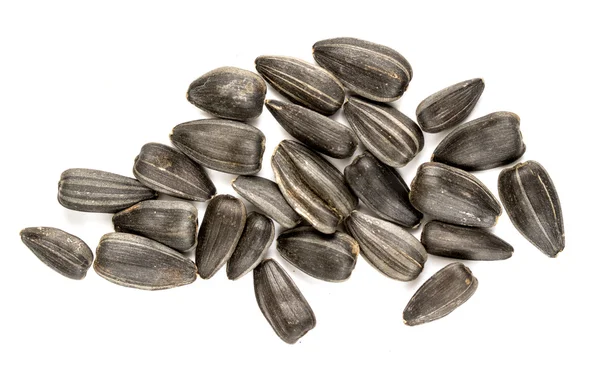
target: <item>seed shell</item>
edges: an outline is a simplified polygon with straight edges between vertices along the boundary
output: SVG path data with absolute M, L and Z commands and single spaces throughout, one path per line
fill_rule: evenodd
M 273 221 L 267 217 L 257 212 L 251 212 L 247 215 L 245 227 L 234 252 L 228 261 L 226 270 L 229 280 L 235 280 L 241 277 L 256 267 L 260 262 L 263 255 L 273 242 L 275 231 Z

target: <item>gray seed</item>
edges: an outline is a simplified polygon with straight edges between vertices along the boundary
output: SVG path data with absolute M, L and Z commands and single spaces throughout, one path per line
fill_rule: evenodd
M 196 232 L 198 228 L 198 212 L 194 205 L 186 202 L 161 200 L 159 201 L 144 201 L 115 214 L 112 219 L 115 231 L 135 234 L 155 240 L 176 250 L 183 252 L 188 250 L 196 245 Z
M 359 251 L 359 245 L 352 237 L 344 233 L 337 231 L 332 234 L 324 234 L 309 226 L 303 226 L 283 232 L 277 239 L 277 249 L 284 259 L 302 271 L 315 278 L 331 282 L 343 281 L 349 278 L 354 269 Z
M 229 195 L 217 195 L 208 204 L 198 235 L 198 244 L 196 250 L 196 262 L 200 277 L 204 279 L 209 279 L 227 262 L 232 255 L 236 247 L 244 229 L 246 221 L 246 209 L 243 203 L 238 199 Z
M 96 251 L 97 258 L 94 263 L 94 269 L 98 275 L 111 282 L 123 286 L 147 290 L 156 290 L 172 288 L 189 284 L 195 281 L 197 269 L 193 262 L 178 252 L 153 240 L 132 234 L 122 233 L 109 233 L 102 237 Z
M 432 161 L 440 162 L 469 171 L 483 170 L 493 168 L 513 162 L 523 155 L 526 148 L 523 142 L 520 128 L 520 119 L 516 114 L 508 112 L 496 112 L 463 124 L 448 134 L 440 143 L 433 153 Z
M 370 152 L 382 162 L 392 167 L 403 167 L 420 152 L 424 144 L 423 134 L 417 124 L 399 111 L 392 107 L 384 104 L 377 104 L 360 98 L 350 97 L 344 105 L 344 113 L 351 126 L 361 141 Z
M 196 162 L 208 168 L 227 173 L 238 174 L 252 174 L 260 172 L 265 144 L 265 136 L 260 130 L 252 126 L 238 121 L 215 119 L 203 119 L 180 124 L 173 129 L 170 137 L 173 145 Z
M 241 277 L 256 267 L 260 262 L 263 255 L 273 242 L 275 231 L 273 221 L 267 217 L 257 212 L 251 212 L 247 215 L 245 227 L 234 252 L 228 261 L 226 270 L 229 280 L 235 280 Z
M 555 257 L 565 248 L 565 237 L 561 206 L 555 187 L 547 171 L 538 163 L 534 161 L 528 161 L 503 170 L 499 175 L 498 186 L 500 198 L 513 224 L 523 236 L 544 253 L 551 257 Z
M 313 45 L 313 56 L 317 63 L 334 74 L 344 85 L 349 90 L 371 100 L 382 102 L 388 102 L 398 99 L 406 90 L 413 75 L 411 66 L 403 56 L 394 50 L 385 46 L 358 39 L 345 37 L 322 40 Z
M 512 246 L 493 234 L 481 228 L 466 227 L 443 223 L 436 221 L 432 221 L 425 225 L 421 234 L 421 242 L 429 254 L 446 257 L 468 260 L 503 260 L 511 257 L 514 250 Z
M 299 59 L 281 56 L 260 56 L 255 60 L 256 69 L 271 86 L 290 101 L 326 115 L 333 115 L 343 104 L 345 95 L 342 85 L 333 75 L 319 67 Z
M 418 106 L 416 112 L 418 122 L 423 131 L 430 133 L 437 133 L 457 125 L 464 121 L 473 110 L 483 91 L 485 86 L 483 81 L 480 77 L 455 84 L 433 94 L 422 101 Z
M 144 185 L 158 192 L 188 200 L 206 201 L 216 194 L 216 188 L 203 168 L 179 151 L 166 145 L 155 143 L 149 143 L 144 145 L 135 160 L 133 171 L 136 178 Z
M 418 325 L 442 318 L 453 311 L 469 299 L 477 289 L 478 281 L 472 273 L 470 269 L 461 263 L 457 262 L 448 265 L 437 272 L 421 286 L 410 300 L 403 312 L 403 317 L 404 323 L 410 326 Z
M 277 335 L 286 343 L 293 344 L 308 332 L 316 326 L 316 318 L 310 306 L 293 281 L 277 262 L 271 259 L 266 259 L 254 269 L 254 289 L 257 302 L 261 311 Z
M 266 91 L 266 85 L 263 79 L 253 72 L 233 67 L 221 67 L 206 73 L 190 84 L 187 94 L 188 101 L 197 107 L 217 117 L 236 120 L 245 120 L 257 117 L 261 114 Z
M 32 227 L 23 229 L 20 233 L 21 239 L 26 246 L 45 264 L 57 272 L 69 278 L 79 280 L 84 278 L 93 261 L 93 254 L 91 250 L 84 241 L 77 237 L 59 229 L 48 227 Z
M 422 164 L 419 168 L 415 177 L 412 182 L 409 196 L 411 204 L 419 211 L 441 221 L 453 224 L 476 227 L 490 227 L 494 226 L 502 212 L 500 204 L 484 184 L 468 172 L 444 164 L 431 162 Z
M 266 100 L 265 104 L 267 108 L 283 128 L 291 135 L 305 144 L 312 149 L 334 158 L 346 158 L 352 156 L 358 145 L 358 139 L 350 128 L 316 112 L 298 105 L 283 102 L 275 100 Z
M 358 241 L 362 255 L 372 266 L 390 278 L 402 281 L 408 281 L 413 280 L 420 274 L 427 259 L 427 254 L 424 248 L 417 239 L 401 227 L 394 224 L 357 211 L 354 211 L 345 221 L 345 225 L 351 236 Z
M 157 193 L 143 185 L 135 179 L 107 172 L 96 170 L 75 168 L 64 171 L 61 175 L 58 187 L 58 200 L 60 204 L 69 209 L 86 212 L 114 213 L 131 206 L 141 201 L 156 198 Z
M 413 207 L 409 200 L 409 188 L 396 170 L 382 163 L 368 151 L 355 158 L 353 162 L 345 168 L 344 173 L 346 181 L 352 190 L 366 206 L 372 210 L 380 217 L 405 227 L 413 228 L 419 225 L 423 215 Z

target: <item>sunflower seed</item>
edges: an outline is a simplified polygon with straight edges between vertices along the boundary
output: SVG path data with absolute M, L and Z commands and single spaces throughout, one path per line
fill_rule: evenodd
M 521 234 L 541 251 L 551 257 L 555 257 L 565 248 L 564 226 L 559 198 L 553 183 L 549 175 L 542 165 L 534 161 L 528 161 L 506 169 L 499 174 L 498 187 L 500 198 L 513 224 Z
M 123 286 L 147 290 L 156 290 L 172 288 L 189 284 L 195 281 L 197 269 L 193 262 L 178 252 L 156 241 L 132 234 L 124 233 L 109 233 L 102 237 L 96 251 L 97 258 L 94 263 L 94 269 L 98 275 L 111 282 Z
M 188 101 L 197 107 L 217 117 L 236 120 L 245 120 L 257 117 L 261 114 L 266 91 L 266 85 L 263 79 L 255 73 L 235 67 L 221 67 L 206 73 L 190 84 L 187 94 Z
M 316 326 L 316 318 L 310 306 L 293 281 L 277 262 L 271 259 L 266 259 L 254 269 L 254 288 L 256 298 L 259 308 L 278 336 L 287 343 L 293 344 L 308 332 Z
M 511 257 L 514 250 L 512 246 L 493 234 L 481 228 L 466 227 L 448 224 L 436 221 L 431 221 L 425 225 L 421 234 L 421 242 L 429 254 L 446 257 L 468 260 L 503 260 Z
M 232 183 L 233 189 L 242 197 L 260 209 L 268 216 L 276 221 L 285 228 L 290 228 L 294 227 L 300 223 L 302 219 L 287 202 L 275 182 L 258 176 L 238 176 Z
M 427 254 L 424 248 L 417 239 L 401 227 L 394 224 L 357 211 L 354 211 L 345 221 L 345 225 L 351 236 L 358 241 L 361 253 L 370 264 L 385 275 L 396 280 L 405 281 L 413 280 L 420 274 L 427 259 Z
M 430 133 L 436 133 L 453 127 L 464 121 L 473 110 L 483 91 L 485 86 L 483 81 L 480 77 L 455 84 L 439 91 L 431 95 L 422 101 L 418 106 L 416 112 L 418 122 L 423 131 Z
M 355 266 L 359 250 L 359 245 L 352 237 L 344 233 L 337 231 L 332 234 L 324 234 L 309 226 L 303 226 L 283 232 L 277 239 L 277 249 L 284 259 L 307 274 L 318 279 L 332 282 L 343 281 L 349 278 Z
M 186 202 L 161 200 L 159 201 L 144 201 L 115 214 L 112 219 L 114 226 L 116 232 L 123 232 L 135 234 L 155 240 L 176 250 L 183 252 L 188 250 L 196 244 L 196 232 L 198 228 L 198 213 L 196 207 L 192 204 Z
M 469 299 L 477 289 L 478 281 L 469 268 L 460 262 L 456 262 L 448 265 L 437 272 L 420 287 L 408 303 L 403 313 L 403 317 L 404 323 L 410 326 L 418 325 L 442 318 L 453 311 Z
M 229 195 L 216 195 L 209 203 L 206 209 L 204 216 L 198 235 L 198 244 L 196 250 L 196 262 L 200 277 L 204 279 L 209 279 L 227 262 L 233 253 L 243 232 L 246 221 L 246 209 L 243 203 L 238 199 Z
M 61 175 L 58 187 L 58 200 L 60 204 L 69 209 L 86 212 L 114 213 L 144 200 L 157 198 L 157 193 L 143 185 L 135 179 L 107 172 L 95 170 L 75 168 L 64 171 Z
M 342 85 L 333 75 L 319 67 L 299 59 L 281 56 L 260 56 L 255 61 L 256 69 L 271 86 L 281 94 L 293 102 L 323 114 L 330 115 L 336 112 L 343 104 L 345 95 Z
M 380 217 L 405 227 L 415 228 L 419 225 L 423 215 L 413 207 L 409 200 L 409 188 L 395 169 L 382 163 L 368 151 L 355 158 L 353 162 L 345 168 L 344 173 L 346 181 L 353 191 L 366 206 L 372 210 Z
M 256 267 L 260 262 L 263 255 L 273 242 L 275 231 L 273 221 L 267 217 L 257 212 L 250 212 L 247 216 L 245 226 L 236 248 L 231 257 L 228 261 L 226 270 L 229 280 L 235 280 L 241 277 Z
M 265 144 L 265 136 L 260 130 L 252 126 L 238 121 L 215 119 L 203 119 L 180 124 L 173 129 L 170 137 L 173 144 L 185 154 L 198 163 L 208 168 L 227 173 L 238 174 L 253 174 L 260 171 Z
M 412 182 L 409 196 L 411 204 L 419 211 L 441 221 L 453 224 L 476 227 L 493 227 L 503 211 L 498 201 L 482 182 L 466 171 L 443 164 L 442 163 L 423 163 L 419 168 L 415 177 Z
M 382 162 L 392 167 L 403 167 L 420 152 L 424 144 L 423 134 L 417 124 L 399 111 L 392 107 L 384 104 L 378 104 L 354 97 L 350 97 L 344 105 L 344 113 L 351 126 L 361 141 L 370 152 Z
M 266 100 L 265 104 L 267 108 L 283 128 L 291 135 L 305 144 L 312 149 L 334 158 L 346 158 L 351 156 L 357 148 L 358 140 L 351 129 L 335 121 L 309 109 L 291 103 L 287 103 L 275 100 Z
M 334 38 L 316 42 L 313 47 L 313 56 L 317 63 L 334 74 L 344 85 L 349 90 L 371 100 L 382 102 L 388 102 L 398 99 L 406 90 L 413 74 L 411 66 L 403 56 L 394 50 L 385 46 L 353 38 Z
M 45 264 L 57 272 L 69 278 L 79 280 L 84 278 L 93 261 L 93 254 L 91 250 L 84 241 L 77 237 L 59 229 L 48 227 L 32 227 L 23 229 L 20 233 L 21 239 L 26 246 Z
M 144 145 L 135 160 L 133 171 L 136 178 L 144 185 L 158 192 L 188 200 L 206 201 L 216 194 L 216 188 L 203 168 L 195 163 L 185 155 L 173 148 L 166 145 L 155 143 L 149 143 Z
M 277 183 L 283 195 L 290 205 L 296 212 L 318 230 L 324 233 L 333 233 L 342 218 L 346 217 L 356 207 L 358 200 L 349 189 L 345 183 L 343 175 L 331 164 L 305 146 L 295 141 L 283 140 L 275 150 L 272 159 L 272 166 Z

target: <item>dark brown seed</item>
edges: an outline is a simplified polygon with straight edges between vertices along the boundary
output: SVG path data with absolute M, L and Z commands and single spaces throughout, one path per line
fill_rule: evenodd
M 228 261 L 226 270 L 229 280 L 235 280 L 241 277 L 256 267 L 260 262 L 263 255 L 273 242 L 275 232 L 273 221 L 267 217 L 257 212 L 250 212 L 247 216 L 244 230 L 239 240 L 236 248 L 231 257 Z
M 45 264 L 57 272 L 69 278 L 79 280 L 84 278 L 93 261 L 93 254 L 91 250 L 84 241 L 77 237 L 59 229 L 48 227 L 32 227 L 23 229 L 20 233 L 21 239 L 26 246 Z

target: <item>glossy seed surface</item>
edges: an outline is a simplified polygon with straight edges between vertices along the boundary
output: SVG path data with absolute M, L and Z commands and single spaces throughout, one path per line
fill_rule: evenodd
M 273 221 L 267 217 L 257 212 L 250 212 L 247 216 L 245 226 L 236 248 L 231 257 L 228 261 L 226 270 L 229 280 L 235 280 L 241 277 L 256 267 L 260 262 L 263 255 L 273 242 L 275 231 Z

